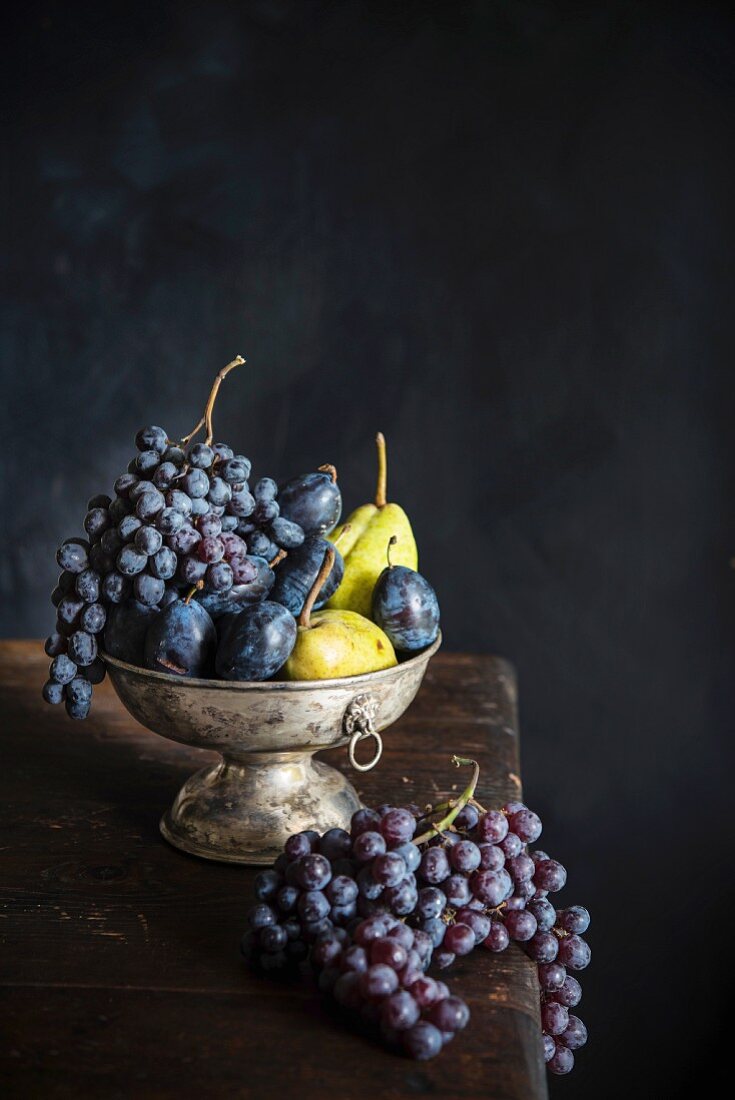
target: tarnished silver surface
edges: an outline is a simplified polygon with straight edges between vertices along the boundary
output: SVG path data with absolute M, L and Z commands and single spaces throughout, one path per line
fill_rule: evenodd
M 399 718 L 415 697 L 429 661 L 441 644 L 441 634 L 431 648 L 391 669 L 352 677 L 318 681 L 248 683 L 182 678 L 135 667 L 103 654 L 112 683 L 125 708 L 145 727 L 171 740 L 221 753 L 223 761 L 200 771 L 189 779 L 162 820 L 161 831 L 169 842 L 189 853 L 211 859 L 248 864 L 271 864 L 289 834 L 308 828 L 346 827 L 359 802 L 356 791 L 339 771 L 311 758 L 321 749 L 350 744 L 352 760 L 357 742 L 366 736 L 375 737 Z M 379 752 L 369 766 L 377 763 Z

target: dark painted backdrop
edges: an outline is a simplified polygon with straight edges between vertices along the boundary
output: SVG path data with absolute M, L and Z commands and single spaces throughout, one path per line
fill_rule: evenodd
M 109 486 L 128 461 L 134 430 L 151 420 L 180 435 L 196 422 L 213 373 L 238 351 L 250 361 L 224 385 L 216 433 L 251 455 L 259 472 L 283 477 L 328 461 L 338 464 L 348 507 L 372 492 L 374 431 L 382 427 L 390 443 L 390 492 L 414 518 L 424 570 L 441 594 L 447 647 L 505 652 L 519 667 L 527 796 L 546 818 L 547 846 L 570 866 L 569 899 L 591 906 L 593 958 L 582 1008 L 593 1038 L 573 1077 L 553 1089 L 565 1097 L 691 1096 L 699 1066 L 718 1055 L 730 952 L 717 947 L 719 904 L 732 894 L 725 845 L 734 838 L 729 790 L 733 647 L 732 258 L 733 23 L 710 3 L 339 2 L 17 4 L 6 62 L 10 165 L 2 401 L 0 624 L 3 635 L 42 635 L 50 629 L 54 547 L 77 528 L 87 496 Z

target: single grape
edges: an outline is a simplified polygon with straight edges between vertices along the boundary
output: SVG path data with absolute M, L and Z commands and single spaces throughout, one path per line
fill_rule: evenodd
M 564 938 L 560 941 L 558 958 L 567 968 L 577 971 L 584 969 L 589 965 L 591 954 L 589 946 L 580 936 L 574 934 Z
M 251 908 L 248 914 L 248 923 L 253 930 L 257 931 L 268 926 L 277 924 L 277 916 L 273 909 L 265 903 L 261 903 Z
M 65 688 L 65 697 L 67 702 L 78 707 L 89 705 L 92 695 L 92 685 L 88 680 L 80 676 L 76 676 Z
M 365 998 L 371 1001 L 380 1001 L 389 996 L 397 990 L 399 983 L 399 979 L 394 969 L 387 965 L 378 963 L 369 966 L 367 970 L 359 976 L 360 991 Z
M 590 923 L 590 916 L 588 911 L 582 906 L 573 906 L 566 909 L 560 910 L 558 914 L 558 921 L 559 927 L 572 934 L 582 934 L 587 931 Z
M 379 829 L 386 842 L 392 846 L 396 846 L 409 842 L 415 833 L 416 821 L 412 814 L 404 809 L 396 808 L 389 810 L 381 819 Z
M 482 843 L 478 845 L 480 853 L 480 869 L 484 870 L 497 871 L 503 868 L 505 864 L 505 857 L 500 847 L 495 844 L 487 843 Z
M 111 522 L 108 508 L 98 508 L 90 509 L 85 517 L 84 524 L 85 531 L 89 535 L 90 539 L 98 539 L 101 535 L 110 525 Z
M 110 496 L 106 494 L 98 494 L 88 499 L 87 506 L 88 511 L 98 508 L 107 509 L 111 502 Z
M 284 929 L 277 925 L 270 925 L 261 929 L 258 935 L 258 941 L 261 948 L 268 953 L 274 954 L 283 950 L 286 946 L 288 937 Z
M 102 591 L 106 600 L 114 604 L 120 604 L 129 596 L 132 590 L 131 580 L 114 570 L 105 576 L 102 587 Z
M 162 455 L 166 450 L 169 445 L 166 432 L 161 428 L 157 426 L 147 426 L 138 431 L 135 438 L 135 444 L 139 451 L 153 450 Z
M 441 883 L 441 889 L 446 895 L 448 904 L 453 908 L 458 908 L 464 906 L 471 900 L 472 894 L 469 882 L 466 876 L 462 874 L 456 873 L 451 875 Z
M 580 1003 L 582 996 L 582 989 L 578 980 L 571 975 L 567 975 L 561 985 L 554 994 L 554 999 L 568 1008 L 576 1007 Z
M 126 544 L 118 553 L 116 561 L 117 570 L 124 576 L 128 577 L 132 577 L 143 571 L 147 564 L 148 559 L 146 555 L 137 550 L 133 544 Z
M 331 908 L 329 900 L 323 892 L 319 890 L 307 890 L 299 897 L 297 905 L 298 912 L 303 921 L 310 923 L 321 921 L 327 917 Z
M 106 666 L 103 660 L 98 656 L 92 664 L 80 670 L 82 675 L 92 684 L 98 684 L 104 680 L 106 673 Z
M 135 508 L 137 516 L 145 523 L 152 522 L 159 513 L 162 512 L 165 506 L 165 499 L 162 493 L 158 490 L 154 488 L 139 497 L 136 502 Z
M 574 1056 L 571 1050 L 559 1042 L 556 1042 L 556 1049 L 554 1054 L 547 1064 L 550 1071 L 557 1075 L 563 1075 L 568 1073 L 573 1069 L 574 1063 Z
M 178 512 L 186 518 L 191 514 L 192 502 L 191 497 L 186 493 L 179 489 L 168 490 L 165 496 L 165 505 Z
M 140 519 L 132 514 L 124 516 L 118 525 L 117 530 L 120 537 L 124 542 L 132 541 L 136 533 L 142 526 Z
M 97 643 L 94 635 L 83 630 L 80 630 L 73 633 L 68 640 L 68 656 L 78 667 L 85 667 L 92 664 L 97 656 Z
M 563 1031 L 567 1028 L 569 1021 L 569 1014 L 566 1007 L 555 1001 L 549 1001 L 541 1006 L 541 1019 L 543 1030 L 552 1035 L 561 1035 Z
M 514 910 L 507 913 L 505 919 L 506 928 L 512 940 L 520 942 L 525 942 L 531 939 L 537 931 L 537 926 L 536 921 L 532 914 L 526 910 Z
M 361 808 L 354 813 L 351 819 L 350 831 L 353 839 L 365 832 L 370 831 L 374 831 L 380 824 L 380 816 L 374 810 L 366 808 Z
M 499 953 L 505 950 L 509 946 L 510 938 L 504 925 L 498 921 L 493 921 L 488 936 L 483 942 L 483 946 L 495 953 Z
M 417 1024 L 402 1033 L 404 1046 L 409 1056 L 415 1060 L 428 1060 L 440 1053 L 443 1043 L 442 1034 L 440 1030 L 431 1023 L 425 1020 L 420 1020 Z
M 102 535 L 100 544 L 103 552 L 107 555 L 114 558 L 125 543 L 116 528 L 108 528 Z
M 461 1030 L 467 1025 L 470 1015 L 468 1005 L 458 997 L 449 995 L 440 1000 L 429 1008 L 428 1019 L 443 1032 L 455 1032 Z
M 66 652 L 67 648 L 67 642 L 63 635 L 59 633 L 52 633 L 46 640 L 44 647 L 45 653 L 50 657 L 55 657 Z
M 381 1018 L 386 1026 L 397 1031 L 404 1031 L 412 1027 L 420 1020 L 420 1010 L 415 1000 L 407 990 L 399 990 L 387 998 L 381 1005 Z
M 477 831 L 480 838 L 484 841 L 493 844 L 500 843 L 507 836 L 509 829 L 507 817 L 499 811 L 490 810 L 480 816 L 477 826 Z
M 561 990 L 567 977 L 565 968 L 559 962 L 552 962 L 545 964 L 540 964 L 538 968 L 538 973 L 539 983 L 542 990 L 547 993 L 554 992 Z
M 525 945 L 526 953 L 536 962 L 540 964 L 550 964 L 555 960 L 558 954 L 558 940 L 551 932 L 545 931 L 537 931 Z
M 88 567 L 88 544 L 83 540 L 65 541 L 59 548 L 56 557 L 57 562 L 62 569 L 71 573 L 78 574 Z
M 446 896 L 441 890 L 436 887 L 424 887 L 419 891 L 417 903 L 417 914 L 424 919 L 430 919 L 440 917 L 446 906 Z
M 114 484 L 114 489 L 118 497 L 124 497 L 128 496 L 130 492 L 140 479 L 137 474 L 128 472 L 118 477 Z
M 190 523 L 184 523 L 176 532 L 167 538 L 168 546 L 178 555 L 186 555 L 191 553 L 202 537 Z
M 188 455 L 189 464 L 193 467 L 204 470 L 209 469 L 213 464 L 215 457 L 215 453 L 211 447 L 204 443 L 196 443 L 190 449 Z
M 531 858 L 522 853 L 506 861 L 506 866 L 509 872 L 516 883 L 525 882 L 529 882 L 535 873 L 536 866 Z M 532 890 L 531 896 L 534 894 Z
M 570 1013 L 568 1019 L 568 1026 L 560 1036 L 559 1041 L 571 1050 L 576 1050 L 584 1046 L 587 1041 L 588 1035 L 586 1027 L 581 1019 Z
M 423 853 L 420 866 L 421 877 L 428 883 L 432 885 L 437 885 L 444 881 L 450 875 L 450 865 L 445 851 L 441 848 L 429 848 Z
M 470 884 L 475 897 L 491 908 L 497 907 L 506 897 L 512 886 L 510 875 L 503 869 L 497 872 L 477 870 L 471 877 Z
M 163 537 L 160 531 L 154 527 L 146 525 L 139 527 L 135 533 L 134 540 L 136 549 L 141 553 L 149 557 L 154 555 L 161 549 L 163 542 Z
M 372 873 L 374 880 L 384 886 L 391 887 L 397 886 L 403 879 L 407 873 L 406 865 L 400 856 L 392 852 L 388 852 L 375 858 L 372 865 Z M 366 836 L 371 834 L 362 834 Z
M 49 679 L 44 684 L 42 690 L 42 696 L 46 702 L 54 705 L 63 702 L 65 695 L 65 686 L 57 681 Z
M 73 660 L 66 654 L 62 653 L 55 657 L 50 665 L 49 674 L 50 679 L 62 685 L 65 685 L 71 682 L 77 674 L 77 667 Z
M 443 943 L 444 949 L 449 951 L 456 955 L 462 956 L 470 953 L 476 945 L 476 939 L 473 930 L 466 924 L 459 923 L 448 926 Z
M 481 858 L 480 848 L 470 840 L 461 840 L 450 849 L 449 854 L 449 860 L 451 865 L 455 870 L 464 874 L 469 874 L 480 866 Z
M 373 941 L 370 945 L 369 956 L 371 964 L 384 964 L 389 966 L 398 973 L 407 963 L 407 950 L 394 937 L 386 936 Z
M 147 573 L 141 573 L 135 577 L 133 584 L 133 590 L 135 598 L 141 603 L 150 607 L 155 607 L 160 603 L 165 591 L 165 582 L 161 579 L 155 577 Z
M 143 476 L 151 478 L 158 467 L 160 461 L 160 457 L 159 453 L 153 450 L 144 450 L 136 458 L 136 470 Z
M 154 472 L 152 479 L 154 486 L 161 491 L 169 489 L 178 476 L 179 471 L 177 465 L 170 461 L 163 461 Z
M 171 462 L 178 470 L 185 464 L 186 457 L 183 449 L 173 444 L 169 444 L 163 453 L 162 460 L 165 463 Z
M 552 858 L 536 863 L 533 879 L 534 885 L 539 889 L 554 892 L 561 890 L 566 883 L 567 875 L 565 868 Z
M 534 916 L 537 922 L 538 930 L 542 932 L 550 931 L 556 922 L 556 911 L 553 905 L 545 899 L 531 901 L 528 905 L 528 909 Z
M 386 852 L 386 842 L 382 835 L 377 832 L 369 831 L 362 833 L 356 837 L 353 846 L 353 856 L 356 861 L 360 863 L 365 863 Z
M 542 833 L 542 824 L 540 818 L 532 811 L 525 807 L 510 815 L 509 816 L 509 824 L 512 831 L 525 843 L 534 843 Z
M 270 501 L 275 499 L 278 493 L 278 488 L 276 483 L 272 478 L 264 477 L 257 481 L 253 489 L 254 495 L 257 501 L 262 502 Z
M 517 856 L 522 852 L 523 844 L 519 837 L 515 833 L 509 832 L 503 840 L 498 844 L 507 859 L 511 859 Z
M 323 856 L 317 853 L 313 853 L 304 856 L 299 860 L 297 871 L 297 883 L 305 890 L 320 890 L 324 888 L 332 877 L 329 861 Z
M 490 932 L 491 926 L 491 918 L 484 913 L 465 907 L 458 910 L 455 918 L 457 922 L 468 925 L 472 930 L 475 936 L 476 941 L 479 945 L 486 939 Z
M 245 487 L 239 490 L 232 490 L 230 501 L 226 506 L 229 513 L 241 519 L 251 516 L 255 508 L 256 504 L 255 499 Z
M 153 576 L 163 581 L 167 581 L 173 577 L 176 571 L 177 565 L 177 558 L 175 552 L 165 545 L 149 560 L 148 567 Z
M 544 1062 L 548 1063 L 553 1056 L 556 1050 L 556 1044 L 554 1038 L 547 1034 L 542 1034 L 543 1048 Z

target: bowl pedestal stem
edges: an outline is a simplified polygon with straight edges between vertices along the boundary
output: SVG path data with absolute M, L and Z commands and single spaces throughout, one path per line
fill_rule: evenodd
M 176 847 L 190 854 L 218 861 L 255 865 L 271 865 L 280 853 L 288 836 L 308 828 L 322 833 L 333 826 L 349 829 L 351 815 L 361 806 L 357 793 L 340 771 L 313 758 L 311 752 L 245 753 L 237 757 L 227 755 L 218 763 L 205 767 L 187 780 L 159 825 L 164 838 Z

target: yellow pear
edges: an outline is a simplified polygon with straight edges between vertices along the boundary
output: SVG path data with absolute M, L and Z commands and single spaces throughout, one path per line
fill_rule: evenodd
M 297 639 L 293 649 L 280 674 L 284 680 L 316 680 L 354 676 L 395 666 L 398 660 L 390 640 L 376 624 L 355 612 L 347 610 L 324 610 L 311 615 L 311 610 L 334 562 L 335 552 L 330 546 L 326 553 L 322 565 L 299 618 Z
M 348 518 L 344 526 L 350 525 L 350 531 L 340 540 L 340 548 L 345 564 L 344 576 L 339 587 L 327 604 L 328 609 L 354 611 L 368 619 L 371 614 L 373 588 L 385 565 L 385 547 L 391 537 L 395 537 L 395 548 L 392 557 L 393 563 L 417 570 L 418 560 L 416 543 L 408 517 L 400 505 L 386 502 L 387 474 L 386 444 L 382 433 L 378 433 L 376 440 L 378 452 L 378 475 L 375 502 L 360 506 Z M 328 538 L 334 542 L 342 533 L 342 527 L 337 527 Z

